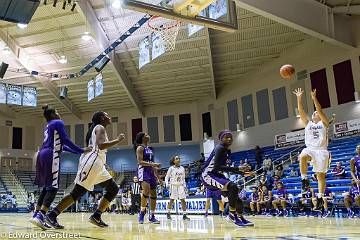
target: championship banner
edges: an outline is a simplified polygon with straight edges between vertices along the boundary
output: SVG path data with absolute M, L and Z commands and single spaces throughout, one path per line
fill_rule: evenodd
M 305 138 L 305 134 L 304 130 L 301 130 L 293 132 L 277 135 L 275 136 L 274 145 L 276 149 L 294 146 L 302 144 L 304 144 Z
M 356 119 L 354 120 L 350 120 L 345 122 L 335 123 L 334 126 L 334 136 L 337 138 L 346 136 L 350 136 L 355 135 L 360 133 L 360 119 Z
M 204 214 L 205 210 L 206 198 L 188 198 L 190 199 L 186 199 L 187 213 L 194 214 Z M 170 200 L 171 199 L 158 199 L 156 205 L 156 213 L 167 213 L 167 206 Z M 173 207 L 171 211 L 171 213 L 181 213 L 182 211 L 181 205 L 181 201 L 177 200 L 175 201 L 174 202 Z M 210 206 L 208 212 L 209 214 L 213 213 L 213 206 L 210 200 Z

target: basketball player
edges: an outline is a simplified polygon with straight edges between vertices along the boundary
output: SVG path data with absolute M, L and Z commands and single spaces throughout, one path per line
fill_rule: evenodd
M 318 181 L 318 186 L 317 205 L 313 210 L 320 211 L 323 204 L 323 198 L 326 185 L 326 173 L 329 167 L 330 155 L 327 149 L 328 143 L 328 134 L 329 120 L 323 111 L 319 102 L 316 96 L 316 89 L 311 92 L 311 96 L 316 109 L 316 110 L 312 115 L 311 121 L 309 121 L 307 116 L 303 109 L 302 100 L 303 90 L 299 88 L 293 91 L 293 92 L 297 97 L 298 110 L 305 129 L 305 140 L 306 148 L 301 151 L 300 157 L 300 169 L 302 181 L 302 189 L 304 193 L 307 180 L 308 163 L 310 160 L 313 166 L 313 171 L 316 173 Z
M 213 198 L 216 199 L 217 202 L 219 206 L 219 214 L 222 218 L 224 211 L 224 203 L 222 200 L 222 194 L 221 190 L 217 190 L 213 191 L 208 188 L 206 188 L 205 193 L 206 198 L 205 211 L 204 217 L 207 218 L 208 216 L 208 211 L 210 207 L 210 203 Z
M 214 149 L 207 160 L 203 165 L 201 178 L 202 182 L 206 188 L 210 188 L 212 190 L 220 190 L 227 193 L 229 201 L 229 219 L 235 223 L 236 225 L 241 227 L 253 225 L 254 224 L 244 218 L 242 214 L 243 210 L 243 204 L 242 200 L 238 197 L 239 190 L 238 186 L 233 182 L 232 182 L 223 175 L 223 172 L 232 172 L 236 174 L 241 174 L 247 176 L 254 174 L 247 172 L 243 172 L 240 168 L 234 167 L 230 167 L 226 166 L 227 161 L 230 157 L 230 147 L 233 141 L 232 133 L 228 130 L 224 130 L 219 133 L 218 137 L 221 142 Z M 238 215 L 236 212 L 238 207 L 240 213 Z
M 355 214 L 351 209 L 352 204 L 355 203 L 359 208 L 360 206 L 360 189 L 355 180 L 352 181 L 352 186 L 350 187 L 349 192 L 345 195 L 344 202 L 348 212 L 348 217 L 350 218 L 354 217 L 354 213 Z
M 356 186 L 360 187 L 360 146 L 359 144 L 356 148 L 356 150 L 357 156 L 356 156 L 350 160 L 350 168 L 351 176 L 353 180 L 358 185 Z
M 301 193 L 301 197 L 299 200 L 298 204 L 299 206 L 300 216 L 304 216 L 309 214 L 307 212 L 306 214 L 305 205 L 308 204 L 312 204 L 315 206 L 316 206 L 316 202 L 313 201 L 316 201 L 315 194 L 315 193 L 314 189 L 310 187 L 310 182 L 307 182 L 305 187 L 306 191 L 306 192 Z
M 250 196 L 250 208 L 253 216 L 255 216 L 255 205 L 256 207 L 257 213 L 260 214 L 260 197 L 259 192 L 256 187 L 253 187 L 252 190 L 252 192 Z
M 270 211 L 272 199 L 272 191 L 268 191 L 270 190 L 264 185 L 263 185 L 260 192 L 260 199 L 259 203 L 260 205 L 260 211 L 263 208 L 265 208 L 265 214 L 270 214 Z
M 86 138 L 86 141 L 92 149 L 89 153 L 84 154 L 80 157 L 78 171 L 74 181 L 75 185 L 70 194 L 63 198 L 57 206 L 50 212 L 46 216 L 46 222 L 54 228 L 59 229 L 65 228 L 57 222 L 57 216 L 80 199 L 85 193 L 94 189 L 94 185 L 98 184 L 107 190 L 100 200 L 99 204 L 95 212 L 89 217 L 89 222 L 99 227 L 109 227 L 101 218 L 101 215 L 109 206 L 118 193 L 119 188 L 106 168 L 106 157 L 107 149 L 116 145 L 125 139 L 125 135 L 121 134 L 115 139 L 111 141 L 108 140 L 107 134 L 105 129 L 112 121 L 106 112 L 96 112 L 92 118 L 92 124 L 88 131 Z
M 150 141 L 150 136 L 145 133 L 141 132 L 136 135 L 134 145 L 134 149 L 136 152 L 136 156 L 138 163 L 138 178 L 141 185 L 142 192 L 141 201 L 141 209 L 138 220 L 139 224 L 143 224 L 146 211 L 147 202 L 150 195 L 150 209 L 149 222 L 155 224 L 161 224 L 155 217 L 155 213 L 157 194 L 156 190 L 157 184 L 162 182 L 157 175 L 157 170 L 160 166 L 160 164 L 154 162 L 154 157 L 153 152 L 148 145 Z
M 43 188 L 38 200 L 33 217 L 30 222 L 44 230 L 51 227 L 45 223 L 45 215 L 56 196 L 59 187 L 60 165 L 59 157 L 61 152 L 64 150 L 72 153 L 79 154 L 83 153 L 84 151 L 88 151 L 88 149 L 83 149 L 75 145 L 69 138 L 65 130 L 64 122 L 61 119 L 57 110 L 47 105 L 43 107 L 43 115 L 47 121 L 47 125 L 44 131 L 44 141 L 42 146 L 37 155 L 35 184 Z
M 325 218 L 327 218 L 330 214 L 331 213 L 328 209 L 328 203 L 333 200 L 334 200 L 334 195 L 327 186 L 325 189 L 323 200 L 323 204 L 324 212 L 322 213 L 322 217 Z M 314 206 L 318 205 L 317 204 L 317 199 L 315 196 L 312 200 Z
M 272 202 L 273 207 L 276 211 L 275 215 L 278 216 L 282 215 L 281 214 L 285 217 L 288 216 L 288 210 L 287 212 L 286 207 L 288 200 L 288 194 L 282 182 L 279 182 L 277 185 L 277 190 L 275 194 L 274 195 L 274 199 Z M 282 211 L 280 211 L 278 207 L 279 203 L 282 207 Z
M 178 156 L 174 156 L 170 161 L 170 163 L 171 167 L 169 168 L 165 177 L 165 182 L 167 187 L 168 186 L 169 187 L 170 195 L 170 201 L 168 205 L 168 208 L 167 219 L 171 220 L 171 209 L 175 200 L 178 199 L 181 201 L 182 208 L 183 214 L 183 220 L 189 220 L 191 219 L 186 216 L 186 201 L 185 203 L 186 194 L 185 170 L 181 165 L 180 167 L 180 157 Z

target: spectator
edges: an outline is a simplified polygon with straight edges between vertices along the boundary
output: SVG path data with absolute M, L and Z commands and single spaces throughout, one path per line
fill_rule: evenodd
M 274 190 L 277 189 L 277 185 L 280 183 L 281 183 L 280 177 L 277 175 L 275 175 L 274 178 L 273 184 L 273 188 Z
M 270 157 L 266 157 L 266 158 L 263 162 L 263 170 L 265 171 L 269 171 L 271 169 L 272 165 L 272 161 Z
M 295 167 L 293 167 L 290 172 L 289 175 L 289 177 L 298 177 L 299 175 L 299 174 Z
M 287 216 L 288 214 L 286 207 L 288 200 L 288 194 L 285 187 L 284 187 L 282 182 L 278 182 L 276 186 L 277 190 L 275 194 L 274 195 L 274 199 L 272 202 L 273 207 L 276 211 L 276 216 L 280 216 L 282 214 L 283 216 Z M 278 205 L 280 204 L 282 208 L 282 211 L 280 211 Z
M 263 186 L 264 186 L 268 187 L 269 183 L 265 175 L 261 175 L 260 177 L 258 186 L 260 190 Z
M 256 146 L 254 150 L 255 152 L 255 161 L 256 163 L 255 170 L 257 170 L 261 167 L 262 163 L 262 151 L 260 147 L 258 146 Z
M 246 158 L 244 161 L 243 167 L 245 172 L 246 171 L 251 171 L 252 167 L 251 166 L 248 162 Z
M 282 165 L 278 165 L 275 170 L 274 173 L 276 175 L 280 177 L 281 178 L 282 178 L 284 170 L 283 172 L 283 166 Z
M 332 174 L 335 178 L 340 179 L 345 178 L 346 174 L 345 168 L 343 167 L 341 162 L 338 162 L 336 166 L 332 171 Z
M 196 195 L 197 196 L 204 195 L 201 189 L 200 188 L 199 186 L 196 190 L 195 196 Z
M 201 157 L 199 161 L 202 165 L 205 161 L 205 157 L 204 153 L 201 153 Z
M 252 190 L 252 192 L 250 196 L 250 208 L 253 216 L 255 216 L 255 207 L 256 209 L 258 214 L 260 214 L 260 198 L 258 189 L 255 187 L 253 187 Z

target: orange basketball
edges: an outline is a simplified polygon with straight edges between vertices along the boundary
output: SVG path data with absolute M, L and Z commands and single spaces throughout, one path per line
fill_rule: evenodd
M 288 65 L 283 65 L 280 69 L 280 74 L 282 78 L 286 79 L 290 79 L 295 72 L 295 68 L 291 65 L 287 64 Z

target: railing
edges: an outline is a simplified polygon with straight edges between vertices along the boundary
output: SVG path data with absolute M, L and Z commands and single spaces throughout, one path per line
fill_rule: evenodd
M 294 149 L 288 153 L 287 153 L 272 161 L 273 163 L 272 167 L 273 167 L 274 170 L 277 166 L 290 162 L 291 158 L 297 158 L 299 154 L 299 150 L 303 148 L 305 146 L 303 145 L 301 146 L 300 146 L 295 149 Z M 247 184 L 249 184 L 252 182 L 257 180 L 259 172 L 263 171 L 264 167 L 261 167 L 255 171 L 255 176 L 249 180 L 248 181 L 244 180 L 247 178 L 245 177 L 244 177 L 235 181 L 236 183 L 243 182 L 243 187 L 245 188 Z M 298 152 L 294 155 L 293 154 L 294 152 Z M 284 162 L 283 159 L 286 159 Z
M 28 200 L 28 196 L 26 191 L 24 187 L 20 181 L 17 177 L 13 172 L 11 168 L 9 167 L 5 167 L 6 171 L 11 177 L 12 182 L 13 186 L 17 187 L 17 189 L 19 192 L 21 196 L 25 202 L 26 204 Z

